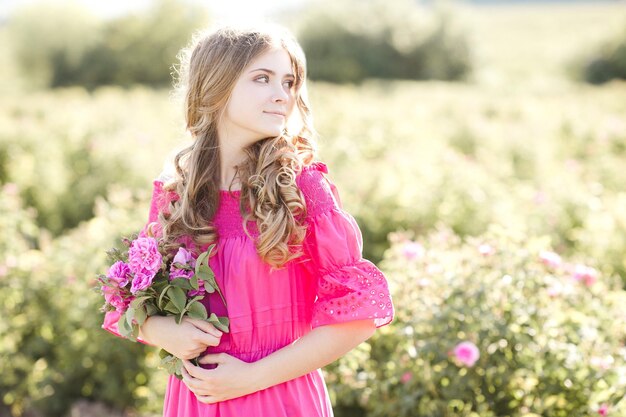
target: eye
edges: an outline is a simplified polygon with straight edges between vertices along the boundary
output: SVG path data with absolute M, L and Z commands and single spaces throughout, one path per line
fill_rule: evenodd
M 294 80 L 286 80 L 285 83 L 288 84 L 288 87 L 291 88 L 293 87 L 295 83 Z
M 257 81 L 263 79 L 265 79 L 265 82 L 269 82 L 269 76 L 265 75 L 262 75 L 258 77 L 254 80 Z

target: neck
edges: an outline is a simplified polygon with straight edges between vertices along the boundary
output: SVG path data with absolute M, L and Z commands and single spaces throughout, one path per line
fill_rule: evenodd
M 236 173 L 235 166 L 243 162 L 246 157 L 242 147 L 235 143 L 235 141 L 229 141 L 225 144 L 224 144 L 219 147 L 221 164 L 220 168 L 220 180 L 219 189 L 227 189 L 232 186 L 233 189 L 239 189 L 241 185 L 239 179 L 235 178 Z

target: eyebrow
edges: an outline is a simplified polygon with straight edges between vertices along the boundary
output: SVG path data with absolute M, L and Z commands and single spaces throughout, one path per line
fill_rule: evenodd
M 271 75 L 275 75 L 275 72 L 269 69 L 263 68 L 258 68 L 250 71 L 251 74 L 251 72 L 260 71 L 264 71 L 271 74 Z M 288 73 L 284 75 L 287 76 L 294 77 L 295 78 L 294 74 Z

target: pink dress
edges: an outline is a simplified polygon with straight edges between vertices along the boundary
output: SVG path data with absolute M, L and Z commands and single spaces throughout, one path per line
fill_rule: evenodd
M 208 348 L 207 353 L 225 352 L 246 362 L 256 361 L 289 344 L 318 326 L 354 320 L 372 319 L 377 327 L 389 324 L 394 317 L 394 309 L 385 277 L 375 265 L 362 257 L 362 235 L 354 218 L 342 209 L 337 190 L 324 174 L 328 172 L 325 164 L 317 162 L 303 169 L 296 181 L 304 195 L 307 208 L 307 235 L 303 244 L 304 256 L 289 262 L 283 270 L 272 272 L 256 253 L 254 242 L 244 233 L 239 206 L 239 192 L 220 191 L 219 207 L 213 222 L 219 233 L 217 254 L 210 259 L 210 265 L 223 292 L 228 306 L 227 312 L 217 293 L 205 297 L 206 305 L 219 316 L 224 315 L 230 318 L 230 333 L 224 333 L 218 346 Z M 278 417 L 330 417 L 333 413 L 322 372 L 318 369 L 305 375 L 248 395 L 213 404 L 199 403 L 184 383 L 173 376 L 169 377 L 164 404 L 164 417 L 233 417 L 237 416 Z M 155 221 L 157 213 L 164 205 L 167 197 L 161 181 L 155 179 L 150 221 Z M 103 328 L 117 334 L 115 313 L 108 313 Z M 259 235 L 255 222 L 248 222 L 248 230 L 255 237 Z

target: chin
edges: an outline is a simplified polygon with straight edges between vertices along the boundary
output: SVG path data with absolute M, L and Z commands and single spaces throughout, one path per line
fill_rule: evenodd
M 269 129 L 263 132 L 265 135 L 265 137 L 276 137 L 281 135 L 283 131 L 283 127 L 281 125 L 281 127 L 274 129 Z

